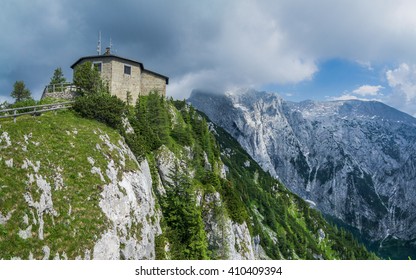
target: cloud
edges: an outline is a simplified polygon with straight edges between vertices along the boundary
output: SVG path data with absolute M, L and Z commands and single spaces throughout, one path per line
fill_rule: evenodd
M 305 57 L 293 47 L 289 45 L 284 33 L 277 24 L 273 17 L 263 13 L 256 2 L 244 1 L 229 10 L 226 16 L 218 18 L 212 24 L 216 30 L 222 30 L 210 41 L 193 42 L 194 48 L 198 50 L 198 55 L 193 54 L 192 60 L 184 59 L 182 63 L 192 63 L 198 65 L 199 69 L 195 69 L 193 73 L 186 74 L 173 81 L 172 86 L 169 90 L 170 94 L 176 96 L 190 93 L 188 89 L 193 87 L 204 88 L 214 88 L 218 91 L 225 90 L 231 87 L 256 87 L 270 82 L 279 83 L 294 83 L 312 78 L 313 74 L 318 70 L 313 59 Z
M 119 55 L 135 58 L 143 62 L 146 67 L 170 77 L 170 84 L 167 89 L 167 94 L 179 98 L 187 97 L 193 88 L 223 91 L 231 87 L 257 87 L 266 83 L 295 83 L 312 78 L 317 69 L 314 59 L 303 54 L 300 48 L 292 45 L 272 14 L 265 13 L 264 4 L 248 0 L 223 2 L 219 0 L 209 1 L 197 1 L 181 0 L 173 2 L 169 1 L 125 1 L 98 6 L 92 18 L 87 11 L 93 7 L 86 4 L 77 8 L 79 17 L 85 21 L 84 26 L 100 26 L 104 33 L 111 34 Z
M 363 85 L 355 89 L 350 92 L 351 91 L 346 91 L 341 95 L 339 96 L 327 97 L 328 100 L 352 100 L 373 101 L 378 101 L 383 102 L 384 97 L 382 93 L 380 91 L 385 88 L 384 87 L 380 85 Z
M 0 55 L 0 64 L 9 66 L 0 70 L 0 75 L 8 81 L 9 88 L 0 92 L 10 91 L 14 80 L 24 80 L 38 98 L 55 67 L 61 66 L 69 80 L 72 75 L 69 65 L 81 56 L 95 54 L 98 30 L 103 33 L 103 47 L 107 46 L 111 36 L 116 54 L 141 61 L 148 68 L 171 77 L 167 93 L 176 97 L 188 96 L 193 88 L 214 88 L 222 90 L 230 86 L 257 86 L 267 83 L 294 83 L 308 79 L 317 71 L 314 58 L 303 54 L 301 49 L 291 44 L 286 33 L 277 22 L 273 13 L 267 13 L 266 4 L 248 0 L 226 2 L 217 0 L 209 1 L 191 1 L 187 0 L 169 1 L 156 0 L 152 1 L 121 0 L 116 2 L 86 1 L 68 1 L 40 0 L 29 2 L 21 0 L 4 0 L 0 5 L 0 21 L 3 25 L 0 34 L 4 43 L 3 49 Z
M 356 95 L 351 94 L 351 93 L 346 92 L 339 96 L 327 96 L 327 100 L 335 101 L 338 100 L 352 100 L 371 101 L 376 101 L 383 102 L 383 99 L 379 97 L 380 98 L 373 98 L 375 97 L 370 98 L 366 98 L 360 97 Z
M 393 70 L 387 70 L 386 75 L 389 85 L 403 94 L 407 102 L 411 101 L 416 99 L 416 66 L 414 65 L 410 66 L 404 63 L 397 68 Z
M 330 97 L 332 96 L 327 96 L 327 99 L 330 100 L 334 101 L 339 100 L 361 100 L 361 99 L 354 95 L 352 95 L 348 93 L 345 93 L 340 96 Z
M 416 65 L 409 65 L 405 63 L 401 63 L 396 69 L 386 71 L 386 77 L 389 85 L 393 91 L 388 100 L 386 101 L 390 104 L 416 117 Z
M 397 68 L 384 71 L 388 85 L 388 89 L 380 85 L 363 85 L 351 91 L 347 91 L 338 96 L 328 96 L 327 100 L 349 100 L 378 101 L 383 102 L 400 110 L 416 117 L 416 65 L 409 65 L 405 63 L 401 63 Z M 381 91 L 387 92 L 384 95 Z
M 375 86 L 369 85 L 364 85 L 352 91 L 352 93 L 357 95 L 364 96 L 376 96 L 380 94 L 380 90 L 383 89 L 384 89 L 384 87 L 380 85 Z
M 413 47 L 416 43 L 416 19 L 412 13 L 416 8 L 416 2 L 407 0 L 387 1 L 382 0 L 377 2 L 356 0 L 340 1 L 319 0 L 315 1 L 305 0 L 296 1 L 278 1 L 278 9 L 269 9 L 275 12 L 281 26 L 287 33 L 291 42 L 304 46 L 304 51 L 316 57 L 323 58 L 341 57 L 353 61 L 362 61 L 372 65 L 376 62 L 395 61 L 406 61 L 415 57 Z
M 169 95 L 180 98 L 186 97 L 194 87 L 220 90 L 229 87 L 258 87 L 269 84 L 280 85 L 293 84 L 312 79 L 317 72 L 319 63 L 332 58 L 338 58 L 362 62 L 369 67 L 386 63 L 401 61 L 416 63 L 416 19 L 412 13 L 416 8 L 416 2 L 403 0 L 373 2 L 359 0 L 339 1 L 319 0 L 275 1 L 233 0 L 229 1 L 215 0 L 178 0 L 174 1 L 154 0 L 87 1 L 51 0 L 1 0 L 0 5 L 0 36 L 2 40 L 0 55 L 0 95 L 7 96 L 16 80 L 24 80 L 35 96 L 39 99 L 42 90 L 56 67 L 62 67 L 69 80 L 72 75 L 69 65 L 82 56 L 95 54 L 98 30 L 103 32 L 103 47 L 107 46 L 111 36 L 116 54 L 144 62 L 145 67 L 170 77 Z M 358 91 L 355 95 L 362 96 Z
M 372 66 L 370 61 L 363 61 L 357 60 L 356 63 L 357 63 L 368 70 L 369 71 L 374 71 L 374 70 L 373 66 Z

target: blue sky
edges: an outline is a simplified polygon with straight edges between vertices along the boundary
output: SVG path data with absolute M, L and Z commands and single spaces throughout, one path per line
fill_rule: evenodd
M 1 0 L 0 5 L 0 102 L 11 101 L 10 94 L 14 81 L 23 80 L 37 100 L 56 67 L 61 67 L 69 81 L 73 78 L 70 67 L 79 57 L 96 54 L 98 31 L 102 32 L 103 48 L 108 46 L 111 37 L 115 54 L 142 62 L 146 68 L 171 77 L 167 93 L 175 98 L 186 98 L 194 88 L 223 92 L 237 88 L 246 87 L 277 92 L 286 99 L 298 101 L 307 99 L 318 100 L 351 99 L 378 100 L 410 114 L 416 116 L 416 2 L 412 0 L 376 0 L 372 1 L 352 0 L 258 0 L 177 0 L 173 1 L 157 0 L 121 0 L 117 1 L 89 0 Z
M 345 95 L 350 94 L 354 95 L 353 91 L 364 85 L 383 86 L 384 89 L 379 89 L 380 95 L 388 85 L 384 74 L 383 73 L 384 68 L 360 64 L 359 62 L 334 58 L 317 64 L 318 69 L 310 79 L 296 83 L 287 85 L 272 84 L 263 86 L 262 89 L 268 91 L 276 91 L 286 99 L 294 101 L 301 101 L 306 99 L 317 100 L 330 100 L 336 98 L 341 98 Z

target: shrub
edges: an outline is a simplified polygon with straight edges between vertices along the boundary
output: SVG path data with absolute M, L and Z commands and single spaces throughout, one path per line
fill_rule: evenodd
M 44 98 L 39 101 L 38 102 L 39 105 L 47 105 L 51 104 L 62 103 L 66 102 L 71 101 L 71 100 L 60 98 L 59 98 L 48 97 Z
M 23 99 L 25 100 L 18 101 L 11 105 L 10 108 L 16 108 L 27 107 L 34 106 L 38 105 L 36 101 L 32 99 Z M 30 109 L 26 109 L 18 110 L 18 113 L 29 112 L 33 111 L 33 107 L 32 109 L 28 108 Z
M 97 120 L 108 125 L 113 128 L 120 129 L 122 128 L 122 119 L 126 112 L 127 108 L 124 102 L 115 96 L 110 96 L 112 95 L 104 93 L 98 94 L 86 95 L 78 97 L 75 102 L 73 109 L 77 112 L 83 117 Z
M 108 83 L 107 85 L 101 78 L 99 71 L 95 68 L 91 62 L 85 62 L 75 67 L 73 81 L 76 87 L 78 92 L 82 97 L 84 95 L 99 94 L 104 92 L 109 93 L 108 87 Z

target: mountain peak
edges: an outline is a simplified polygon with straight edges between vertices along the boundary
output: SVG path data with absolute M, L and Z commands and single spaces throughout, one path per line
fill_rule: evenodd
M 204 99 L 202 95 L 197 99 L 192 97 L 188 100 L 198 109 L 202 111 L 214 122 L 229 132 L 258 163 L 261 167 L 280 179 L 289 189 L 303 198 L 314 202 L 322 212 L 351 227 L 355 228 L 362 238 L 375 242 L 384 242 L 389 236 L 393 236 L 405 244 L 416 238 L 416 228 L 412 222 L 416 217 L 414 206 L 416 195 L 415 185 L 416 161 L 416 119 L 380 102 L 355 100 L 339 101 L 315 101 L 289 102 L 274 94 L 250 90 L 238 95 L 224 95 L 220 98 Z
M 286 102 L 291 109 L 302 113 L 306 118 L 325 117 L 332 117 L 361 119 L 389 121 L 401 123 L 406 123 L 409 125 L 416 125 L 416 119 L 409 115 L 385 104 L 381 102 L 375 101 L 349 100 L 325 101 L 316 101 L 306 100 L 308 101 L 296 102 Z
M 416 118 L 378 101 L 349 100 L 319 101 L 307 100 L 299 102 L 285 101 L 281 96 L 276 93 L 263 91 L 258 91 L 252 88 L 241 88 L 230 90 L 223 93 L 206 91 L 197 89 L 192 91 L 191 95 L 188 100 L 190 103 L 195 104 L 200 101 L 210 98 L 212 102 L 217 103 L 228 104 L 233 107 L 237 104 L 250 108 L 259 102 L 271 104 L 284 104 L 289 110 L 300 112 L 305 118 L 328 117 L 332 117 L 361 119 L 389 121 L 400 123 L 405 123 L 409 125 L 416 126 Z M 195 106 L 203 106 L 203 103 Z

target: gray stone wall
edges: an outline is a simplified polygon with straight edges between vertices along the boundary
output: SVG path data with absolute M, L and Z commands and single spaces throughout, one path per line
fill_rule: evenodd
M 158 91 L 161 95 L 165 96 L 166 94 L 166 80 L 163 78 L 159 76 L 145 70 L 144 70 L 142 74 L 141 91 L 141 95 L 147 95 L 152 91 Z
M 93 63 L 102 62 L 101 76 L 104 81 L 108 82 L 111 95 L 115 95 L 122 100 L 127 101 L 127 92 L 129 91 L 132 98 L 131 103 L 135 104 L 140 92 L 141 72 L 140 65 L 130 64 L 126 62 L 117 60 L 112 57 L 102 57 L 102 58 L 94 60 Z M 124 66 L 127 65 L 131 67 L 131 75 L 124 74 Z
M 42 95 L 41 99 L 50 98 L 63 99 L 68 100 L 72 100 L 79 95 L 74 91 L 68 89 L 60 92 L 50 92 L 44 91 L 44 93 Z
M 112 72 L 112 63 L 111 59 L 104 57 L 101 58 L 96 60 L 91 61 L 94 63 L 102 63 L 101 72 L 101 76 L 102 80 L 108 82 L 110 86 L 111 82 Z

